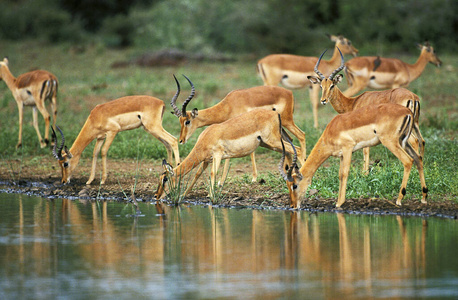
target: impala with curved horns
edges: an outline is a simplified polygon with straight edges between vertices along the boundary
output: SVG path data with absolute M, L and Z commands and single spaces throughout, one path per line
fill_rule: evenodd
M 314 67 L 318 59 L 317 57 L 310 57 L 286 54 L 271 54 L 259 60 L 257 66 L 257 70 L 265 85 L 270 85 L 275 86 L 281 83 L 285 87 L 289 89 L 299 89 L 305 87 L 310 87 L 310 98 L 312 105 L 314 120 L 314 128 L 318 127 L 319 88 L 311 85 L 307 77 L 314 74 Z M 334 54 L 330 60 L 322 62 L 322 73 L 329 74 L 340 64 L 338 48 L 345 54 L 357 55 L 358 51 L 352 44 L 351 41 L 342 36 L 329 35 L 330 39 L 335 42 Z
M 186 143 L 195 130 L 202 127 L 223 122 L 234 117 L 257 108 L 263 108 L 269 110 L 275 111 L 280 114 L 282 121 L 282 126 L 287 129 L 298 138 L 302 151 L 301 162 L 305 161 L 306 155 L 306 144 L 305 133 L 295 124 L 293 119 L 294 107 L 294 97 L 292 92 L 281 87 L 271 86 L 260 86 L 246 89 L 236 90 L 228 93 L 224 99 L 212 107 L 201 110 L 195 108 L 191 111 L 186 111 L 186 107 L 190 103 L 190 99 L 185 101 L 180 110 L 176 104 L 177 97 L 172 98 L 171 105 L 174 111 L 174 115 L 178 117 L 181 126 L 181 130 L 179 140 L 180 144 Z M 257 181 L 257 171 L 255 159 L 255 152 L 251 152 L 251 156 L 253 175 L 253 182 Z M 229 165 L 229 160 L 226 160 L 224 168 L 226 175 Z M 175 78 L 178 90 L 180 90 L 179 81 Z
M 429 61 L 437 67 L 440 67 L 442 63 L 435 52 L 434 48 L 427 41 L 425 44 L 417 46 L 421 49 L 420 55 L 414 64 L 409 64 L 398 59 L 392 58 L 384 58 L 377 56 L 369 56 L 353 58 L 346 63 L 346 70 L 348 85 L 349 86 L 343 93 L 347 96 L 353 96 L 365 88 L 378 89 L 384 89 L 402 87 L 406 87 L 421 75 Z
M 342 81 L 342 75 L 338 74 L 345 67 L 343 55 L 341 53 L 341 65 L 336 69 L 326 78 L 318 69 L 321 59 L 327 50 L 325 50 L 321 55 L 315 67 L 315 73 L 319 76 L 308 76 L 308 79 L 314 84 L 321 87 L 322 92 L 321 103 L 324 104 L 331 103 L 332 107 L 340 114 L 349 112 L 365 106 L 384 103 L 395 103 L 406 107 L 410 103 L 419 103 L 419 97 L 412 92 L 404 88 L 399 88 L 383 91 L 367 91 L 362 94 L 355 97 L 346 97 L 336 85 Z M 414 121 L 416 126 L 414 128 L 415 130 L 410 141 L 410 143 L 419 149 L 420 156 L 423 158 L 425 142 L 419 130 L 419 120 L 420 110 Z M 364 170 L 368 172 L 369 166 L 369 158 L 370 148 L 366 146 L 363 150 L 364 158 Z M 410 108 L 413 112 L 413 106 L 410 105 Z
M 176 164 L 180 162 L 177 139 L 165 130 L 162 126 L 162 119 L 166 108 L 164 102 L 157 98 L 149 96 L 127 96 L 102 104 L 98 105 L 93 109 L 69 151 L 64 144 L 64 134 L 59 130 L 62 136 L 62 141 L 58 149 L 54 146 L 53 154 L 60 164 L 62 172 L 62 183 L 66 183 L 70 181 L 71 176 L 79 161 L 83 151 L 95 138 L 96 140 L 93 155 L 91 172 L 90 177 L 86 184 L 91 184 L 95 177 L 97 157 L 101 149 L 102 165 L 102 175 L 101 184 L 105 183 L 107 176 L 107 167 L 106 158 L 108 150 L 117 134 L 122 131 L 134 129 L 142 127 L 148 132 L 162 142 L 166 148 L 169 161 L 172 161 L 172 150 L 174 155 Z
M 8 59 L 4 58 L 0 63 L 0 80 L 4 80 L 9 89 L 10 89 L 17 104 L 19 113 L 19 132 L 18 141 L 16 148 L 22 147 L 22 136 L 23 112 L 24 106 L 31 106 L 33 109 L 33 125 L 37 134 L 41 148 L 46 147 L 49 143 L 49 138 L 50 114 L 46 108 L 45 101 L 50 99 L 53 116 L 53 126 L 55 126 L 57 115 L 57 100 L 58 80 L 52 73 L 42 70 L 37 70 L 25 73 L 15 78 L 10 71 L 8 65 Z M 45 132 L 44 141 L 41 135 L 38 124 L 38 115 L 37 110 L 41 113 L 45 121 Z
M 195 145 L 187 157 L 177 166 L 173 169 L 166 161 L 163 162 L 164 172 L 160 177 L 159 185 L 155 195 L 155 199 L 159 199 L 165 197 L 166 182 L 170 179 L 174 183 L 195 168 L 200 166 L 193 179 L 185 191 L 185 196 L 189 193 L 197 180 L 212 161 L 211 176 L 211 186 L 214 186 L 218 169 L 222 159 L 236 158 L 246 156 L 250 154 L 260 146 L 282 153 L 281 138 L 287 135 L 282 129 L 282 125 L 280 116 L 277 112 L 259 108 L 257 108 L 228 120 L 222 123 L 214 124 L 206 128 L 200 135 Z M 288 145 L 286 151 L 293 153 L 292 147 Z M 297 151 L 301 154 L 300 147 Z M 222 175 L 226 177 L 227 173 Z
M 414 102 L 414 113 L 408 108 L 397 104 L 389 103 L 363 107 L 348 113 L 337 115 L 329 123 L 305 162 L 300 169 L 295 165 L 288 166 L 288 174 L 283 176 L 286 181 L 290 196 L 291 207 L 300 208 L 302 199 L 306 192 L 317 169 L 331 156 L 340 157 L 340 165 L 339 176 L 340 182 L 338 199 L 335 207 L 340 207 L 345 201 L 346 186 L 351 163 L 352 152 L 367 146 L 374 146 L 381 143 L 401 161 L 404 167 L 404 172 L 400 191 L 395 204 L 400 205 L 405 194 L 408 179 L 414 162 L 419 172 L 422 190 L 421 203 L 426 204 L 428 190 L 426 186 L 423 168 L 423 161 L 412 147 L 408 141 L 410 135 L 416 125 L 413 121 L 419 109 L 418 102 Z M 281 162 L 281 171 L 284 175 L 283 164 Z

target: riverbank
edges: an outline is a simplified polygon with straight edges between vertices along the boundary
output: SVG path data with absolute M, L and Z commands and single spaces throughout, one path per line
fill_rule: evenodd
M 60 171 L 54 159 L 41 157 L 39 162 L 22 162 L 18 160 L 5 161 L 0 167 L 0 192 L 9 193 L 20 193 L 52 199 L 57 198 L 117 201 L 154 201 L 153 196 L 158 184 L 158 178 L 162 170 L 159 161 L 143 161 L 137 164 L 129 160 L 108 160 L 109 175 L 106 184 L 100 186 L 97 179 L 89 187 L 85 183 L 90 172 L 90 159 L 82 160 L 75 172 L 70 184 L 62 185 L 60 181 Z M 308 199 L 302 203 L 301 210 L 312 212 L 338 212 L 352 214 L 386 215 L 390 214 L 406 216 L 451 218 L 458 219 L 458 202 L 454 199 L 428 199 L 428 204 L 422 204 L 419 200 L 420 194 L 413 198 L 404 198 L 402 207 L 395 205 L 395 199 L 367 198 L 348 199 L 342 208 L 335 208 L 335 199 L 324 199 L 318 196 L 318 191 L 310 189 Z M 264 162 L 263 166 L 258 166 L 260 175 L 257 182 L 251 184 L 251 163 L 243 160 L 233 160 L 228 180 L 225 184 L 223 190 L 224 197 L 216 206 L 259 209 L 288 209 L 289 197 L 285 188 L 271 185 L 266 183 L 262 176 L 276 176 L 271 170 L 276 170 L 276 162 L 265 155 L 260 155 L 259 160 Z M 212 205 L 208 196 L 207 185 L 208 178 L 201 178 L 183 204 Z

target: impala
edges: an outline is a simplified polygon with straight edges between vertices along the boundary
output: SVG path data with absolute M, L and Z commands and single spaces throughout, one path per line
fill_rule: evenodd
M 418 170 L 422 188 L 422 196 L 421 203 L 426 204 L 428 190 L 425 181 L 422 159 L 412 147 L 408 141 L 410 135 L 415 126 L 414 120 L 419 108 L 418 102 L 414 102 L 414 113 L 408 108 L 397 104 L 387 103 L 363 107 L 348 113 L 336 115 L 327 126 L 305 162 L 299 170 L 296 164 L 288 168 L 288 174 L 284 174 L 283 167 L 281 170 L 290 194 L 291 207 L 300 209 L 301 199 L 305 194 L 317 169 L 331 156 L 340 157 L 340 165 L 339 176 L 340 182 L 338 200 L 335 207 L 340 207 L 345 201 L 346 186 L 353 152 L 364 147 L 377 145 L 381 143 L 391 151 L 402 163 L 404 167 L 404 172 L 400 191 L 396 203 L 401 206 L 401 201 L 406 193 L 406 185 L 414 162 Z
M 282 129 L 280 116 L 277 112 L 264 109 L 258 108 L 230 119 L 222 123 L 214 124 L 208 127 L 200 134 L 194 147 L 186 158 L 178 166 L 173 169 L 166 161 L 163 162 L 164 172 L 160 177 L 160 182 L 157 190 L 155 194 L 155 199 L 159 199 L 165 196 L 165 187 L 167 180 L 171 180 L 175 182 L 187 174 L 202 163 L 195 176 L 185 192 L 185 195 L 189 193 L 195 183 L 210 162 L 212 162 L 211 175 L 211 185 L 214 186 L 215 181 L 218 169 L 222 159 L 242 157 L 249 155 L 260 146 L 276 151 L 282 152 L 281 138 L 287 135 Z M 288 152 L 293 153 L 292 147 L 288 144 Z M 298 149 L 299 155 L 301 154 L 301 149 Z
M 45 100 L 50 100 L 53 114 L 53 126 L 55 126 L 57 115 L 57 98 L 58 80 L 54 75 L 47 71 L 41 70 L 37 70 L 25 73 L 15 78 L 10 71 L 8 65 L 8 59 L 4 58 L 0 63 L 0 80 L 4 80 L 6 84 L 11 91 L 17 103 L 19 114 L 19 131 L 18 142 L 15 148 L 20 148 L 22 144 L 23 106 L 33 106 L 33 125 L 36 131 L 41 148 L 46 147 L 49 143 L 49 138 L 50 115 L 47 110 L 45 104 Z M 37 109 L 41 113 L 45 121 L 45 138 L 43 141 L 38 125 L 38 116 Z
M 107 176 L 107 169 L 106 158 L 108 150 L 118 132 L 138 128 L 141 126 L 165 145 L 167 152 L 169 161 L 172 161 L 172 150 L 174 155 L 176 164 L 180 162 L 177 139 L 165 130 L 162 126 L 162 120 L 165 109 L 165 105 L 163 101 L 157 98 L 149 96 L 127 96 L 102 104 L 98 105 L 93 109 L 69 151 L 64 145 L 64 136 L 61 130 L 58 128 L 62 136 L 62 140 L 58 150 L 55 144 L 53 150 L 53 154 L 60 164 L 62 172 L 62 183 L 66 183 L 70 181 L 72 173 L 78 164 L 83 151 L 95 138 L 96 140 L 93 155 L 91 172 L 90 177 L 86 184 L 91 184 L 95 177 L 97 157 L 101 149 L 102 165 L 102 175 L 101 184 L 105 183 Z
M 427 42 L 423 45 L 417 45 L 421 50 L 420 56 L 414 64 L 408 64 L 398 59 L 390 58 L 382 58 L 378 56 L 359 57 L 349 60 L 346 64 L 346 69 L 347 79 L 349 87 L 343 92 L 347 96 L 351 96 L 366 88 L 379 89 L 384 89 L 402 87 L 406 87 L 421 75 L 424 69 L 429 62 L 438 67 L 443 63 L 437 56 L 432 46 Z
M 257 66 L 257 70 L 265 85 L 271 85 L 275 86 L 280 83 L 285 87 L 289 89 L 299 89 L 308 86 L 310 87 L 310 98 L 312 105 L 314 120 L 314 128 L 318 127 L 319 88 L 310 84 L 307 76 L 314 74 L 314 67 L 318 59 L 317 57 L 309 57 L 285 54 L 273 54 L 265 57 L 259 60 Z M 358 51 L 349 40 L 342 36 L 337 36 L 331 35 L 330 39 L 335 42 L 334 54 L 329 61 L 323 61 L 322 66 L 322 72 L 329 75 L 340 63 L 338 48 L 345 54 L 357 55 Z
M 180 145 L 186 143 L 195 130 L 202 127 L 223 122 L 234 117 L 257 108 L 262 108 L 275 111 L 280 114 L 282 121 L 282 125 L 298 138 L 302 151 L 301 161 L 305 161 L 306 155 L 306 146 L 305 133 L 295 124 L 293 119 L 294 105 L 294 98 L 292 92 L 281 87 L 267 86 L 260 86 L 251 88 L 232 91 L 222 100 L 212 107 L 201 110 L 195 108 L 191 111 L 186 111 L 186 108 L 190 101 L 185 101 L 182 106 L 181 111 L 176 105 L 177 96 L 172 99 L 171 104 L 175 114 L 179 119 L 181 130 L 179 140 Z M 253 172 L 253 181 L 257 181 L 257 171 L 255 159 L 255 152 L 251 152 L 251 156 Z M 229 166 L 229 160 L 226 160 L 223 174 L 226 174 Z M 178 90 L 180 89 L 179 83 L 176 79 Z
M 419 97 L 412 92 L 404 88 L 398 88 L 382 91 L 368 91 L 355 97 L 346 97 L 336 85 L 342 81 L 342 75 L 338 74 L 344 67 L 344 59 L 341 53 L 341 65 L 336 69 L 326 78 L 318 69 L 321 59 L 326 51 L 324 51 L 321 55 L 314 69 L 318 77 L 314 76 L 308 76 L 308 79 L 314 84 L 320 86 L 322 91 L 321 102 L 323 104 L 331 103 L 332 107 L 340 114 L 352 111 L 361 107 L 371 105 L 383 103 L 394 103 L 405 106 L 409 103 L 419 102 Z M 417 145 L 413 137 L 417 138 L 420 155 L 423 158 L 425 142 L 418 129 L 419 127 L 419 112 L 414 121 L 416 123 L 415 130 L 412 136 L 411 144 Z M 369 156 L 370 148 L 366 146 L 363 150 L 364 158 L 364 170 L 368 172 L 369 166 Z M 413 112 L 413 106 L 409 107 Z

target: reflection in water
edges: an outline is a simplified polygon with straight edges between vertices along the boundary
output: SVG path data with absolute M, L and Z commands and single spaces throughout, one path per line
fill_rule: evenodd
M 218 209 L 196 206 L 169 207 L 161 204 L 138 203 L 141 214 L 137 215 L 134 205 L 114 202 L 70 201 L 65 199 L 48 200 L 18 195 L 4 195 L 0 196 L 0 250 L 1 255 L 0 284 L 0 298 L 98 297 L 149 298 L 256 297 L 271 298 L 286 297 L 328 298 L 355 297 L 458 297 L 458 261 L 454 260 L 458 233 L 457 220 L 403 218 L 399 216 L 357 216 L 338 214 L 312 214 L 305 212 Z

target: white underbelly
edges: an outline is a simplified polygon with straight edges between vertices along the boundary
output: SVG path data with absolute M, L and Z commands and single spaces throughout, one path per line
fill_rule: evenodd
M 353 151 L 353 152 L 366 147 L 371 147 L 379 144 L 380 142 L 378 136 L 374 136 L 372 139 L 368 140 L 366 140 L 359 142 L 354 146 Z

